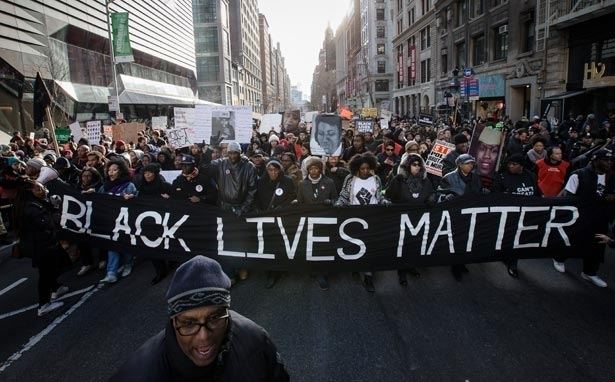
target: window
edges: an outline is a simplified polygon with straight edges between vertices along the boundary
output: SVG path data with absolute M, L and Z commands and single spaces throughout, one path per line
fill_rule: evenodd
M 490 0 L 491 2 L 491 6 L 494 7 L 498 6 L 502 4 L 504 4 L 508 2 L 508 0 Z
M 389 81 L 387 80 L 376 80 L 375 83 L 375 89 L 377 92 L 388 91 L 389 91 Z
M 412 70 L 412 66 L 408 66 L 407 71 L 408 69 L 408 74 L 407 79 L 408 77 L 407 84 L 408 86 L 412 86 L 416 84 L 416 80 L 412 78 L 411 79 Z
M 377 64 L 377 72 L 380 73 L 386 73 L 386 62 L 384 61 L 378 61 Z
M 377 26 L 376 30 L 377 34 L 376 38 L 385 38 L 385 27 L 383 26 Z
M 385 44 L 377 44 L 377 54 L 385 54 Z
M 442 51 L 441 58 L 440 62 L 441 64 L 441 73 L 446 74 L 448 71 L 448 55 L 446 51 L 444 51 L 443 53 Z
M 199 57 L 196 59 L 197 69 L 197 77 L 198 81 L 203 82 L 214 82 L 219 80 L 219 60 L 217 56 L 213 57 Z
M 502 60 L 507 58 L 508 42 L 508 27 L 506 24 L 501 26 L 494 29 L 495 38 L 494 39 L 494 60 Z
M 218 31 L 217 27 L 207 27 L 205 28 L 198 28 L 195 34 L 195 41 L 196 53 L 218 53 Z
M 217 21 L 218 15 L 217 16 L 216 0 L 193 0 L 192 4 L 193 6 L 193 15 L 194 23 L 204 23 Z
M 409 26 L 410 26 L 415 23 L 415 9 L 414 7 L 408 12 Z
M 424 15 L 430 10 L 431 6 L 431 0 L 423 0 L 421 1 L 422 7 L 422 15 Z
M 485 39 L 484 35 L 480 35 L 472 39 L 473 49 L 473 54 L 472 61 L 473 65 L 480 65 L 486 62 L 485 47 Z
M 485 0 L 470 0 L 470 17 L 473 18 L 477 17 L 483 14 L 484 12 L 484 4 Z
M 425 50 L 431 46 L 430 35 L 430 26 L 425 27 L 422 31 L 421 29 L 420 35 L 421 41 L 421 50 Z
M 431 79 L 431 59 L 428 59 L 421 61 L 421 83 L 429 82 Z
M 408 56 L 409 58 L 411 55 L 412 46 L 413 47 L 416 45 L 415 38 L 415 37 L 414 35 L 407 40 L 407 44 L 408 50 L 407 48 Z
M 385 19 L 385 9 L 379 8 L 377 9 L 376 10 L 376 20 L 379 21 L 384 21 Z
M 533 50 L 535 45 L 535 30 L 534 11 L 533 9 L 525 13 L 520 16 L 520 21 L 522 22 L 521 31 L 521 52 L 529 52 Z
M 464 24 L 467 19 L 467 0 L 458 0 L 456 4 L 456 12 L 455 27 L 458 27 Z
M 456 52 L 455 58 L 456 60 L 455 64 L 458 68 L 462 68 L 466 66 L 466 53 L 465 42 L 461 42 L 455 46 Z

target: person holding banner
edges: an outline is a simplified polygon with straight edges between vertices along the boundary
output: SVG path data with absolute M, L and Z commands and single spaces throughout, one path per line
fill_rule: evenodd
M 127 201 L 137 196 L 138 192 L 137 188 L 131 181 L 128 167 L 125 161 L 120 159 L 114 159 L 107 164 L 106 171 L 107 178 L 99 189 L 98 193 L 106 194 L 115 196 L 122 197 Z M 120 268 L 120 262 L 124 263 L 123 264 L 121 277 L 128 277 L 132 271 L 134 257 L 127 253 L 120 253 L 113 250 L 108 250 L 107 273 L 106 277 L 99 281 L 102 284 L 111 284 L 117 282 L 118 278 L 117 275 Z
M 203 203 L 215 205 L 218 198 L 218 192 L 216 184 L 207 174 L 200 171 L 196 166 L 195 158 L 190 155 L 181 155 L 179 161 L 181 168 L 181 174 L 173 182 L 171 189 L 171 194 L 174 199 L 189 201 L 193 203 Z
M 436 195 L 432 183 L 428 178 L 424 162 L 420 155 L 412 153 L 405 157 L 405 159 L 399 166 L 397 175 L 389 182 L 385 196 L 394 204 L 406 204 L 415 207 L 430 207 L 436 204 Z M 420 277 L 420 274 L 414 267 L 406 270 L 398 270 L 398 277 L 400 285 L 405 286 L 408 284 L 406 274 L 409 273 L 415 277 Z
M 350 173 L 346 178 L 338 199 L 335 205 L 340 206 L 367 205 L 389 205 L 391 202 L 383 196 L 382 192 L 383 188 L 379 177 L 375 174 L 378 166 L 377 158 L 372 153 L 356 154 L 349 163 Z M 363 272 L 363 284 L 366 290 L 371 293 L 375 292 L 375 288 L 373 282 L 373 272 Z

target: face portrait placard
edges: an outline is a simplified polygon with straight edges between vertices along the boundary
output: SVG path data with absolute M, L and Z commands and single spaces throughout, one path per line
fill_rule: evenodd
M 317 115 L 314 119 L 314 125 L 311 132 L 310 147 L 312 154 L 318 156 L 337 156 L 341 155 L 342 149 L 342 121 L 340 117 L 336 115 Z
M 469 152 L 476 160 L 475 172 L 481 176 L 493 178 L 497 169 L 503 145 L 502 144 L 502 139 L 503 137 L 502 130 L 478 124 L 474 130 L 470 146 Z
M 212 109 L 212 137 L 215 137 L 216 141 L 222 143 L 226 143 L 235 140 L 235 112 L 232 110 L 224 110 Z
M 287 111 L 284 113 L 283 120 L 284 132 L 290 132 L 294 134 L 298 134 L 298 127 L 301 120 L 301 110 L 293 110 L 291 111 Z

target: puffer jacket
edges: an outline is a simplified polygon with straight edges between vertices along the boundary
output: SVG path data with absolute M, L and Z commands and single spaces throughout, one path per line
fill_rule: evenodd
M 170 320 L 165 329 L 150 339 L 137 350 L 110 380 L 116 382 L 124 381 L 129 382 L 201 381 L 232 382 L 248 381 L 259 382 L 284 382 L 289 381 L 289 377 L 275 346 L 265 330 L 252 321 L 233 311 L 229 311 L 230 315 L 228 330 L 217 359 L 211 367 L 197 367 L 183 352 L 177 342 L 175 331 Z
M 393 203 L 401 203 L 410 204 L 418 206 L 425 205 L 431 205 L 435 204 L 436 197 L 432 183 L 428 178 L 424 162 L 421 156 L 417 154 L 409 154 L 399 166 L 398 173 L 389 183 L 385 195 Z M 412 176 L 407 169 L 408 164 L 413 160 L 419 160 L 421 165 L 420 173 L 416 176 Z
M 257 190 L 257 175 L 253 164 L 245 157 L 241 157 L 240 161 L 234 166 L 228 158 L 223 158 L 212 161 L 210 165 L 205 167 L 208 174 L 215 180 L 218 185 L 218 203 L 223 209 L 237 213 L 241 215 L 248 213 L 252 210 Z

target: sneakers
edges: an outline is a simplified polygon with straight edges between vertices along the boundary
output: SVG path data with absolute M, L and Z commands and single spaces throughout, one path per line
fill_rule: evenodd
M 121 276 L 123 277 L 127 277 L 131 274 L 133 267 L 132 263 L 127 263 L 129 264 L 125 264 L 122 271 L 121 272 Z
M 106 263 L 107 265 L 106 261 L 102 260 L 104 261 L 100 261 L 98 265 L 98 269 L 101 270 L 107 269 L 106 268 Z
M 566 272 L 565 267 L 565 263 L 563 262 L 559 262 L 554 259 L 553 261 L 553 265 L 556 270 L 561 273 L 565 273 Z
M 61 296 L 65 294 L 69 291 L 69 288 L 66 286 L 61 286 L 54 292 L 52 292 L 51 296 L 51 300 L 55 300 Z
M 104 284 L 111 284 L 117 282 L 118 279 L 116 275 L 112 274 L 107 274 L 107 276 L 101 280 L 100 279 L 99 283 Z
M 585 272 L 581 273 L 581 277 L 587 281 L 591 282 L 593 284 L 598 287 L 602 288 L 606 288 L 607 287 L 607 283 L 598 276 L 596 275 L 587 275 Z
M 85 265 L 81 267 L 77 274 L 77 276 L 82 276 L 84 275 L 91 270 L 92 266 L 90 265 Z
M 45 304 L 38 308 L 38 316 L 40 317 L 46 314 L 63 306 L 64 304 L 65 303 L 58 301 L 54 301 L 56 302 L 50 302 Z

